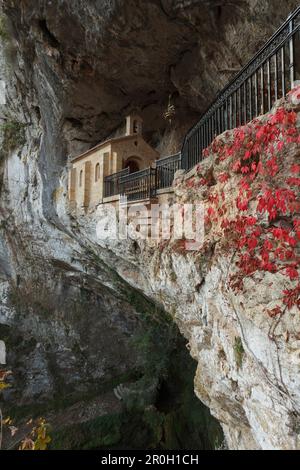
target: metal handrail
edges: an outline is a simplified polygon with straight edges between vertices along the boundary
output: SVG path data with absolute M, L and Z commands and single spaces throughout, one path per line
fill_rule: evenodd
M 104 197 L 109 197 L 117 195 L 120 193 L 120 178 L 129 174 L 129 168 L 126 168 L 107 176 L 104 179 Z
M 300 28 L 300 5 L 287 19 L 268 41 L 229 83 L 224 87 L 215 100 L 206 111 L 196 125 L 191 128 L 185 136 L 182 148 L 182 167 L 187 170 L 203 159 L 202 152 L 212 141 L 216 135 L 234 127 L 244 124 L 260 114 L 269 111 L 276 100 L 281 96 L 285 96 L 288 89 L 292 88 L 296 74 L 295 44 L 295 37 Z
M 136 172 L 128 174 L 128 175 L 121 176 L 120 181 L 123 182 L 132 181 L 136 179 L 139 179 L 144 176 L 148 175 L 149 171 L 149 168 L 145 168 L 147 169 L 140 170 Z
M 177 161 L 179 161 L 181 156 L 181 152 L 178 152 L 178 153 L 171 155 L 166 156 L 159 159 L 155 161 L 156 168 L 164 165 L 170 162 Z
M 167 156 L 156 161 L 156 190 L 167 189 L 172 186 L 175 174 L 181 167 L 181 154 L 180 152 L 173 155 Z
M 128 167 L 110 175 L 107 175 L 105 178 L 106 181 L 110 181 L 116 178 L 129 174 L 129 169 Z
M 130 201 L 143 200 L 153 198 L 156 194 L 156 169 L 151 167 L 147 168 L 120 178 L 120 196 L 126 195 L 129 202 Z
M 293 86 L 296 74 L 300 73 L 296 68 L 297 64 L 295 53 L 296 35 L 300 30 L 300 5 L 267 42 L 228 84 L 223 89 L 199 120 L 187 133 L 184 139 L 181 152 L 164 157 L 156 161 L 154 166 L 131 174 L 127 169 L 105 178 L 105 184 L 115 184 L 113 191 L 118 190 L 120 195 L 126 195 L 129 202 L 154 197 L 158 190 L 171 187 L 176 171 L 181 168 L 188 170 L 203 159 L 203 150 L 210 145 L 216 135 L 233 128 L 244 124 L 260 114 L 269 111 L 276 100 L 286 95 L 288 89 Z M 297 37 L 297 44 L 300 50 L 300 37 Z M 126 174 L 121 173 L 127 170 Z

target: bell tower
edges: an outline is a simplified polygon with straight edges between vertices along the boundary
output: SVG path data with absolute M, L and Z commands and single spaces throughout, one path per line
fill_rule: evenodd
M 141 117 L 135 114 L 130 114 L 130 115 L 126 117 L 126 134 L 127 136 L 137 134 L 141 135 L 142 134 L 143 126 L 143 121 Z

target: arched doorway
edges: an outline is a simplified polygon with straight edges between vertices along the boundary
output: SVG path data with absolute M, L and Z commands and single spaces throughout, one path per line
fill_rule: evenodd
M 140 168 L 138 163 L 135 159 L 129 158 L 125 163 L 125 168 L 129 168 L 129 174 L 134 173 L 140 170 Z

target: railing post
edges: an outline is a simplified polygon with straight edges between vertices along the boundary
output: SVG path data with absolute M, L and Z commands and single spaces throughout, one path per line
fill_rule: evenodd
M 275 76 L 274 79 L 275 85 L 274 83 L 275 89 L 275 99 L 277 102 L 278 98 L 278 64 L 278 53 L 276 52 L 274 56 L 274 72 Z
M 150 190 L 150 199 L 156 196 L 156 190 L 157 186 L 156 181 L 157 172 L 156 165 L 154 168 L 150 166 L 149 169 L 150 174 L 149 172 L 150 186 L 149 184 Z
M 261 96 L 261 105 L 260 114 L 264 114 L 265 112 L 265 88 L 264 71 L 264 64 L 261 65 L 260 76 Z
M 290 69 L 290 73 L 291 89 L 294 87 L 295 76 L 294 57 L 294 36 L 292 35 L 289 42 L 290 62 L 290 66 L 289 64 Z M 291 19 L 289 23 L 289 32 L 292 33 L 293 31 L 293 19 Z
M 253 84 L 252 80 L 252 76 L 250 76 L 249 81 L 249 110 L 250 120 L 252 120 L 253 116 L 253 95 L 252 88 Z
M 286 81 L 285 76 L 286 78 L 285 67 L 285 49 L 284 45 L 281 49 L 281 71 L 282 89 L 282 96 L 284 97 L 286 93 Z
M 182 148 L 182 166 L 186 171 L 202 159 L 202 150 L 210 145 L 215 136 L 227 128 L 237 127 L 256 117 L 270 110 L 276 100 L 287 93 L 290 81 L 291 89 L 295 85 L 295 81 L 298 77 L 298 53 L 300 26 L 300 5 L 296 10 L 292 13 L 260 51 L 256 53 L 254 57 L 218 95 L 215 101 L 202 117 L 199 123 L 190 130 L 186 136 Z M 164 177 L 163 167 L 159 169 L 163 174 L 159 174 L 159 178 Z
M 272 94 L 271 85 L 272 87 L 271 78 L 271 68 L 270 59 L 268 59 L 267 64 L 267 86 L 268 106 L 268 111 L 270 111 L 272 106 Z

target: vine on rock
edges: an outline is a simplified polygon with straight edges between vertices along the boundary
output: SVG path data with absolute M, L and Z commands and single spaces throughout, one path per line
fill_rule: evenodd
M 215 236 L 227 243 L 227 247 L 237 254 L 237 274 L 231 277 L 231 288 L 242 289 L 244 278 L 260 271 L 283 274 L 293 283 L 294 287 L 283 291 L 282 300 L 285 308 L 300 307 L 300 257 L 299 253 L 300 231 L 300 164 L 290 160 L 291 151 L 298 160 L 297 147 L 300 143 L 300 137 L 297 125 L 297 113 L 292 109 L 282 106 L 264 118 L 258 118 L 246 125 L 215 139 L 209 148 L 204 150 L 204 158 L 214 153 L 220 163 L 228 167 L 228 171 L 218 175 L 217 190 L 213 187 L 208 187 L 208 201 L 205 218 L 206 232 L 214 231 Z M 235 197 L 231 198 L 230 181 L 233 177 L 238 182 Z M 208 184 L 201 173 L 202 169 L 201 163 L 196 171 L 200 177 L 198 185 Z M 281 306 L 267 312 L 271 317 L 284 313 Z M 300 86 L 291 92 L 290 96 L 296 96 L 300 100 Z M 188 182 L 188 186 L 196 188 L 198 184 Z

